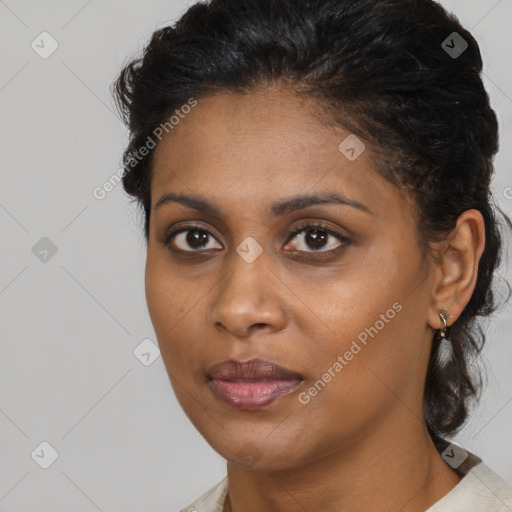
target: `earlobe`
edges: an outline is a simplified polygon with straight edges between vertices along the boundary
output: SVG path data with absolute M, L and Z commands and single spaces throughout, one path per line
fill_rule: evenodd
M 463 212 L 459 217 L 455 227 L 441 245 L 442 249 L 435 269 L 436 277 L 433 282 L 432 297 L 432 303 L 427 320 L 432 329 L 441 329 L 443 325 L 440 315 L 441 310 L 447 311 L 446 319 L 449 326 L 458 318 L 471 298 L 478 276 L 478 266 L 485 247 L 485 229 L 483 216 L 478 210 L 472 209 Z

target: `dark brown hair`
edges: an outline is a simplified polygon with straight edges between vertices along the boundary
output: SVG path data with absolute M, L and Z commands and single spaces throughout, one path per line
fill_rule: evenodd
M 415 202 L 419 216 L 418 234 L 428 252 L 429 242 L 442 240 L 454 227 L 459 215 L 467 209 L 479 209 L 485 221 L 486 246 L 479 265 L 476 288 L 464 311 L 449 330 L 450 354 L 441 357 L 439 335 L 434 336 L 425 386 L 426 426 L 438 448 L 466 422 L 471 400 L 477 398 L 482 385 L 481 372 L 472 370 L 486 339 L 477 317 L 488 316 L 497 308 L 491 282 L 501 258 L 501 240 L 498 212 L 506 222 L 502 225 L 511 228 L 512 224 L 496 205 L 490 190 L 494 156 L 498 150 L 498 123 L 481 79 L 482 61 L 479 46 L 471 34 L 436 2 L 429 0 L 215 0 L 193 4 L 175 24 L 155 31 L 140 57 L 136 57 L 123 68 L 113 87 L 116 103 L 132 136 L 123 157 L 125 170 L 123 187 L 143 209 L 146 243 L 150 233 L 151 179 L 153 149 L 143 158 L 137 151 L 155 137 L 155 129 L 192 98 L 200 98 L 222 90 L 242 95 L 271 84 L 286 88 L 300 95 L 316 98 L 327 117 L 369 142 L 380 172 L 396 185 L 407 190 Z M 511 296 L 508 283 L 506 301 Z

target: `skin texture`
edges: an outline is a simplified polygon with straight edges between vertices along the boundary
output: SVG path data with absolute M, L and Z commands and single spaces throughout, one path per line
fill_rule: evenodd
M 471 297 L 485 241 L 482 216 L 477 210 L 464 211 L 452 233 L 436 247 L 438 259 L 428 258 L 418 243 L 417 215 L 412 201 L 375 171 L 370 144 L 356 160 L 350 162 L 337 148 L 350 132 L 322 124 L 315 112 L 318 106 L 312 99 L 300 99 L 289 91 L 268 89 L 241 96 L 226 92 L 198 100 L 198 105 L 157 145 L 151 187 L 152 207 L 145 279 L 148 308 L 172 387 L 190 421 L 217 452 L 227 459 L 229 494 L 223 511 L 245 512 L 268 511 L 423 511 L 451 490 L 461 479 L 438 454 L 424 426 L 423 389 L 432 336 L 442 325 L 438 310 L 447 309 L 449 326 L 456 320 Z M 305 379 L 298 390 L 259 410 L 239 411 L 216 399 L 206 382 L 207 368 L 229 358 L 240 360 L 264 358 L 301 374 Z M 397 302 L 402 307 L 367 343 L 306 405 L 298 400 L 299 393 L 307 391 L 351 346 L 361 332 L 373 325 Z M 274 216 L 270 204 L 292 196 L 332 191 L 365 205 L 371 213 L 348 205 L 322 204 Z M 170 192 L 198 196 L 215 203 L 222 213 L 215 217 L 173 201 L 153 210 L 160 197 Z M 312 226 L 320 222 L 350 240 L 346 245 L 330 234 L 319 248 L 308 241 L 308 230 L 289 237 L 306 219 Z M 189 245 L 183 233 L 164 245 L 165 233 L 190 224 L 210 233 L 199 248 Z M 235 251 L 249 235 L 257 241 L 263 252 L 250 264 Z

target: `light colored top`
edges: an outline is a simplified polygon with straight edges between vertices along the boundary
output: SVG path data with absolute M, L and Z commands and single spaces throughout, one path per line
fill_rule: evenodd
M 462 477 L 459 483 L 447 494 L 430 507 L 426 512 L 512 512 L 512 488 L 509 484 L 482 462 L 480 458 L 468 451 L 468 457 L 455 471 Z M 227 477 L 226 477 L 180 512 L 222 512 L 228 489 Z

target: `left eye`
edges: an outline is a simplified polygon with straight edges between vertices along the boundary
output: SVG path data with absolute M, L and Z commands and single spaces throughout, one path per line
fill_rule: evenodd
M 295 231 L 288 240 L 286 247 L 289 245 L 289 241 L 294 239 L 296 236 L 299 241 L 298 246 L 295 247 L 299 252 L 328 252 L 341 246 L 348 245 L 349 241 L 347 238 L 333 230 L 325 226 L 319 225 L 311 225 L 309 226 L 304 226 Z M 338 241 L 337 246 L 332 239 L 337 239 Z M 307 248 L 313 249 L 312 251 L 308 251 Z M 329 238 L 332 240 L 328 243 Z

